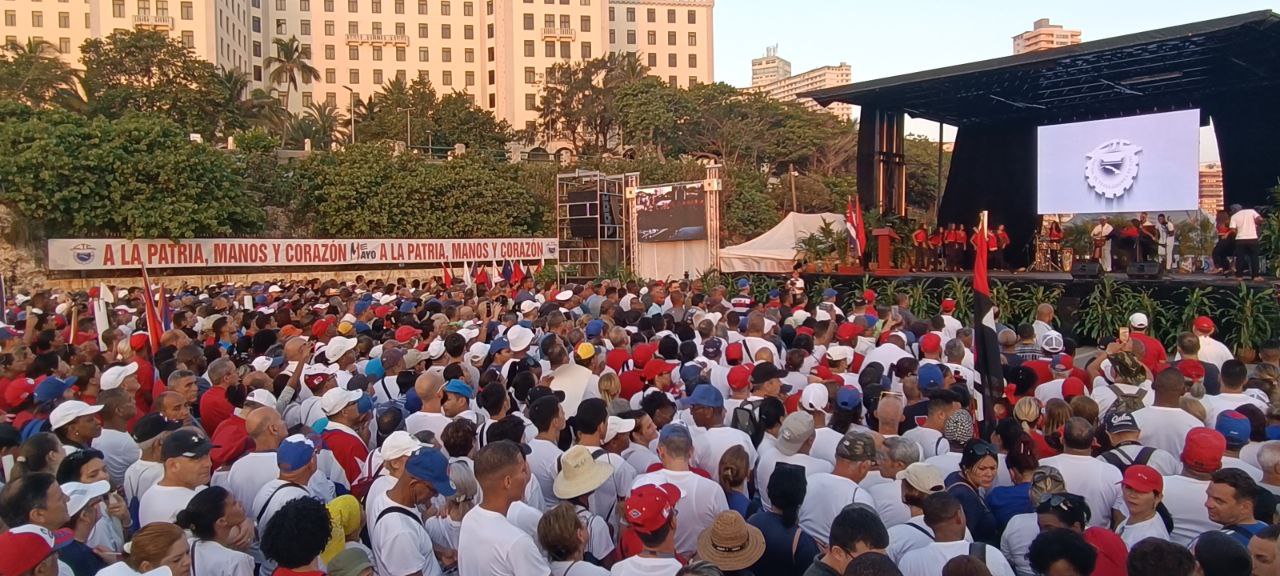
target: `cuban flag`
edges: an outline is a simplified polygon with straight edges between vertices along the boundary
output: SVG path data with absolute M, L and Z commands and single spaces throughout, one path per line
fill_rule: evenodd
M 860 199 L 856 193 L 850 197 L 847 203 L 846 224 L 850 245 L 850 250 L 852 254 L 857 255 L 860 261 L 863 253 L 866 248 L 866 241 L 865 230 L 860 203 Z
M 510 279 L 510 283 L 513 287 L 517 287 L 522 282 L 526 275 L 525 271 L 522 268 L 520 262 L 516 261 L 513 265 L 512 273 Z
M 988 234 L 987 211 L 980 213 L 978 229 L 975 235 L 975 253 L 973 283 L 975 299 L 974 303 L 975 351 L 975 368 L 982 382 L 983 410 L 985 428 L 983 436 L 989 438 L 994 426 L 995 418 L 991 411 L 995 400 L 999 398 L 1004 389 L 1000 352 L 996 336 L 995 308 L 991 295 L 988 274 L 988 255 L 987 242 Z

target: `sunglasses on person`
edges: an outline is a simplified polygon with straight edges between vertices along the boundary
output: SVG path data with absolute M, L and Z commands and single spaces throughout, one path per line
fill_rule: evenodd
M 1067 493 L 1055 493 L 1053 494 L 1045 494 L 1040 497 L 1036 510 L 1060 509 L 1058 510 L 1068 511 L 1072 510 L 1080 501 L 1080 497 Z
M 972 443 L 972 445 L 967 449 L 978 457 L 984 457 L 989 456 L 998 457 L 998 451 L 994 445 L 984 441 Z

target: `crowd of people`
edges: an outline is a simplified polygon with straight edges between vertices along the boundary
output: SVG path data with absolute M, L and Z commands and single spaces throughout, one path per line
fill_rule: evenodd
M 997 327 L 1001 374 L 975 369 L 975 333 L 947 299 L 930 318 L 904 294 L 859 293 L 775 291 L 760 299 L 746 278 L 721 287 L 693 281 L 474 286 L 357 277 L 352 281 L 321 280 L 182 287 L 151 307 L 147 287 L 23 293 L 7 302 L 0 331 L 0 472 L 0 576 L 256 576 L 434 576 L 907 575 L 1276 576 L 1280 469 L 1280 343 L 1261 346 L 1259 364 L 1246 366 L 1218 339 L 1212 318 L 1198 317 L 1170 347 L 1150 336 L 1147 315 L 1135 312 L 1117 338 L 1087 352 L 1058 330 L 1052 304 L 1041 304 L 1032 323 Z M 104 298 L 114 300 L 105 332 L 90 314 Z

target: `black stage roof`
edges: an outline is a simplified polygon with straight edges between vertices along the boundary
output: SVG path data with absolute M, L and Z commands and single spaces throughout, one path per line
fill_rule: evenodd
M 1280 14 L 1265 10 L 1034 52 L 863 82 L 804 94 L 825 106 L 837 102 L 903 111 L 915 117 L 957 125 L 1029 119 L 1041 124 L 1103 118 L 1163 110 L 1195 108 L 1210 97 L 1267 86 L 1280 86 Z

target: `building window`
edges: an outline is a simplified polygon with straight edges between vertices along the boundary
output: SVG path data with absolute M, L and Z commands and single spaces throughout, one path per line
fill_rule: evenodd
M 382 35 L 382 26 L 381 22 L 373 22 L 372 25 L 372 34 L 377 35 Z
M 496 80 L 496 74 L 494 70 L 489 70 L 487 75 L 488 77 L 488 85 L 493 86 Z
M 275 4 L 277 11 L 286 11 L 286 0 L 276 0 Z
M 615 44 L 616 42 L 616 30 L 611 28 L 609 30 L 609 35 L 608 39 L 610 44 Z
M 560 42 L 560 58 L 565 59 L 571 58 L 571 42 Z
M 428 14 L 428 4 L 427 0 L 418 0 L 418 15 L 424 15 Z
M 667 44 L 670 46 L 675 46 L 677 42 L 677 33 L 674 31 L 669 31 L 667 34 Z
M 406 48 L 403 46 L 396 46 L 396 61 L 402 62 L 406 60 Z
M 444 39 L 451 39 L 451 26 L 448 24 L 443 24 L 441 27 L 441 37 Z
M 656 8 L 648 8 L 646 13 L 647 23 L 656 23 Z
M 372 46 L 372 57 L 374 61 L 382 61 L 382 46 Z
M 699 83 L 698 77 L 694 76 L 690 76 L 688 80 L 688 84 L 687 87 L 691 88 Z
M 586 32 L 591 32 L 591 20 L 590 16 L 584 16 L 586 15 L 580 17 L 580 27 L 581 31 Z
M 306 36 L 311 34 L 311 25 L 310 20 L 300 20 L 300 34 Z
M 373 72 L 373 83 L 379 85 L 383 84 L 383 73 L 381 69 L 375 69 Z
M 523 29 L 527 31 L 532 31 L 535 27 L 535 19 L 533 14 L 529 13 L 525 13 L 523 16 Z
M 464 50 L 464 62 L 469 63 L 474 63 L 474 49 L 468 48 Z
M 694 10 L 687 10 L 687 20 L 688 24 L 697 24 L 697 12 Z
M 429 49 L 426 47 L 420 47 L 418 51 L 419 62 L 429 62 Z
M 358 84 L 360 81 L 359 69 L 349 69 L 349 83 L 354 84 Z M 351 97 L 354 99 L 354 96 Z
M 359 11 L 358 6 L 358 0 L 348 0 L 348 13 L 356 13 Z
M 59 38 L 58 49 L 60 53 L 66 54 L 70 53 L 71 49 L 71 42 L 69 38 Z
M 487 39 L 493 39 L 495 35 L 495 31 L 494 24 L 490 23 L 487 26 Z
M 325 69 L 325 83 L 332 84 L 336 83 L 336 70 L 331 68 Z
M 555 28 L 556 26 L 555 15 L 551 14 L 545 14 L 544 17 L 544 27 L 549 28 Z
M 525 94 L 525 110 L 533 111 L 537 109 L 536 96 L 535 94 Z
M 451 15 L 451 4 L 447 1 L 442 1 L 440 8 L 440 15 L 447 16 Z
M 697 68 L 697 54 L 688 54 L 688 66 L 691 68 Z
M 124 0 L 113 0 L 112 5 L 112 15 L 116 18 L 124 18 L 125 16 Z M 16 26 L 16 23 L 12 24 L 6 23 L 6 25 L 12 26 Z
M 545 42 L 544 56 L 550 58 L 554 58 L 556 54 L 556 46 L 554 42 Z
M 394 5 L 394 10 L 396 14 L 404 14 L 405 12 L 404 0 L 395 0 Z
M 627 30 L 627 44 L 632 45 L 636 44 L 636 30 Z
M 262 81 L 263 78 L 262 73 L 262 67 L 259 65 L 253 65 L 253 77 L 255 81 Z
M 324 34 L 327 36 L 333 36 L 335 27 L 334 21 L 330 20 L 326 20 L 324 24 Z
M 284 19 L 277 19 L 275 25 L 276 33 L 280 35 L 284 35 L 288 34 L 287 29 L 287 21 Z
M 252 31 L 256 33 L 261 31 L 261 22 L 259 17 L 255 16 L 252 18 L 251 25 Z
M 180 18 L 184 20 L 193 20 L 193 7 L 192 2 L 185 1 L 180 3 Z
M 310 12 L 310 0 L 300 0 L 299 7 L 300 11 L 305 12 Z
M 328 60 L 333 60 L 336 58 L 335 54 L 336 50 L 334 45 L 325 45 L 325 58 Z
M 472 71 L 466 71 L 465 74 L 465 86 L 470 87 L 475 85 L 475 73 Z
M 302 92 L 302 104 L 305 106 L 312 104 L 313 100 L 313 94 L 310 92 Z
M 676 75 L 672 75 L 668 77 L 668 85 L 672 87 L 678 87 L 678 83 Z
M 254 57 L 261 57 L 262 53 L 261 48 L 261 43 L 258 41 L 253 41 L 252 46 L 252 53 Z
M 688 46 L 697 46 L 697 34 L 694 32 L 688 32 Z
M 463 2 L 463 15 L 467 17 L 471 17 L 474 13 L 473 6 L 473 2 Z
M 350 21 L 348 24 L 348 34 L 359 34 L 359 26 L 358 22 L 354 21 Z
M 43 19 L 42 12 L 36 11 L 32 13 L 32 27 L 43 27 Z
M 359 46 L 349 46 L 349 54 L 348 59 L 352 61 L 359 61 Z
M 181 41 L 184 46 L 189 49 L 194 48 L 194 33 L 191 31 L 181 31 Z
M 421 22 L 418 26 L 418 38 L 427 38 L 428 36 L 429 25 Z
M 150 15 L 150 4 L 149 0 L 138 0 L 138 13 L 141 15 Z
M 655 53 L 647 53 L 648 63 L 648 67 L 652 68 L 657 66 L 657 57 Z
M 487 62 L 495 62 L 495 48 L 491 46 L 487 48 Z
M 612 22 L 616 21 L 615 8 L 611 6 L 608 9 L 608 21 Z
M 536 69 L 533 67 L 524 67 L 524 82 L 527 84 L 532 84 L 536 83 Z
M 324 0 L 324 12 L 334 12 L 334 0 Z
M 672 9 L 667 9 L 667 17 L 668 23 L 672 24 L 676 23 L 676 10 Z
M 581 45 L 581 54 L 582 59 L 587 60 L 592 59 L 592 47 L 590 42 L 583 42 Z
M 677 66 L 677 54 L 668 54 L 668 67 L 673 68 Z
M 635 22 L 635 9 L 632 7 L 628 7 L 626 10 L 626 22 Z
M 404 22 L 396 22 L 394 27 L 396 36 L 397 35 L 401 36 L 405 35 L 405 26 Z
M 464 39 L 469 40 L 474 39 L 474 27 L 471 25 L 464 25 Z
M 452 62 L 452 48 L 446 47 L 441 49 L 441 61 L 447 63 Z
M 66 12 L 58 12 L 58 24 L 59 28 L 70 28 L 70 14 Z
M 559 27 L 561 28 L 568 29 L 570 26 L 570 15 L 561 15 L 559 19 Z
M 524 43 L 524 57 L 534 57 L 536 48 L 535 42 L 532 40 L 525 40 Z
M 647 43 L 652 46 L 656 44 L 657 40 L 656 39 L 656 31 L 651 30 L 647 32 Z
M 330 106 L 336 106 L 336 94 L 332 92 L 327 92 L 325 99 L 325 103 Z
M 452 71 L 446 71 L 448 70 L 442 72 L 442 85 L 447 86 L 452 86 L 453 82 Z
M 311 49 L 311 44 L 301 44 L 300 49 L 302 57 L 309 60 L 312 56 Z
M 381 13 L 381 0 L 372 0 L 372 4 L 371 11 L 376 14 Z

